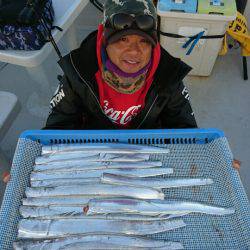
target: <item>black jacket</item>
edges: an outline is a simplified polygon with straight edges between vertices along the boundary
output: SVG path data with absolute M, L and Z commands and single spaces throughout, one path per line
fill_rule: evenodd
M 61 79 L 59 87 L 56 93 L 53 97 L 50 103 L 52 108 L 47 121 L 45 129 L 114 129 L 118 128 L 103 112 L 99 102 L 98 86 L 95 79 L 95 74 L 98 70 L 98 65 L 96 53 L 96 42 L 97 32 L 95 31 L 84 40 L 79 48 L 73 51 L 62 59 L 59 63 L 65 74 Z M 197 126 L 189 101 L 189 95 L 182 81 L 191 68 L 180 60 L 173 57 L 161 47 L 161 57 L 160 62 L 155 74 L 153 82 L 146 96 L 144 109 L 132 120 L 130 128 L 133 129 L 139 128 L 143 129 L 164 128 L 191 128 Z

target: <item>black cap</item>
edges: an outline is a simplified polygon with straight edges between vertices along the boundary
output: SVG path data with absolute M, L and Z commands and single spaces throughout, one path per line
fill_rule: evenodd
M 146 39 L 154 46 L 156 45 L 158 41 L 156 28 L 157 24 L 157 16 L 156 9 L 154 5 L 152 0 L 106 0 L 104 6 L 104 18 L 103 22 L 105 26 L 106 22 L 109 21 L 114 14 L 125 13 L 133 16 L 146 15 L 152 16 L 156 25 L 155 24 L 155 29 L 145 31 L 140 29 L 134 25 L 130 28 L 128 28 L 121 30 L 116 30 L 112 27 L 104 27 L 104 36 L 106 44 L 112 43 L 120 39 L 121 37 L 134 34 L 142 36 Z

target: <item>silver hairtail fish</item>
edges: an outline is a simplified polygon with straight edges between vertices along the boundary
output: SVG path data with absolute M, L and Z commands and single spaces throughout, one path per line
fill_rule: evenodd
M 89 196 L 89 197 L 85 195 L 86 196 L 67 196 L 47 197 L 29 197 L 25 198 L 22 200 L 22 204 L 25 206 L 38 206 L 38 207 L 42 206 L 46 207 L 52 205 L 66 206 L 75 205 L 86 205 L 93 196 Z
M 49 219 L 56 217 L 64 217 L 62 216 L 68 217 L 79 216 L 83 215 L 82 217 L 84 216 L 83 209 L 83 205 L 65 206 L 53 205 L 51 205 L 47 207 L 41 207 L 33 206 L 35 207 L 29 206 L 22 206 L 18 209 L 20 213 L 23 218 L 33 218 L 40 217 L 44 218 Z
M 71 151 L 73 152 L 68 151 L 68 152 L 61 153 L 63 152 L 53 152 L 46 154 L 42 154 L 41 156 L 37 156 L 35 159 L 35 163 L 36 165 L 41 164 L 46 164 L 50 163 L 59 162 L 64 163 L 64 161 L 68 162 L 69 160 L 80 161 L 85 161 L 85 159 L 95 159 L 99 158 L 100 154 L 101 153 L 93 152 L 89 152 L 83 153 L 85 152 L 80 153 L 76 151 Z
M 232 214 L 236 211 L 232 208 L 228 208 L 213 206 L 197 202 L 178 201 L 160 200 L 146 200 L 115 198 L 110 198 L 108 199 L 91 199 L 87 205 L 84 210 L 87 215 L 101 214 L 120 213 L 129 213 L 146 215 L 155 216 L 159 216 L 169 214 L 174 214 L 197 213 L 201 213 L 213 215 L 225 215 Z
M 60 186 L 77 185 L 81 185 L 89 183 L 95 184 L 96 183 L 100 183 L 100 178 L 96 178 L 74 178 L 56 179 L 41 180 L 35 181 L 30 181 L 30 186 L 33 187 L 51 187 Z
M 110 196 L 108 197 L 115 196 L 117 197 L 122 196 L 135 198 L 142 199 L 164 199 L 164 193 L 159 190 L 151 188 L 145 187 L 128 186 L 124 185 L 120 185 L 100 184 L 99 183 L 94 185 L 93 184 L 89 184 L 70 186 L 47 187 L 31 188 L 26 189 L 25 193 L 27 197 L 44 197 L 59 196 L 63 196 L 67 195 L 69 196 L 73 195 L 74 196 L 78 195 L 95 196 Z
M 110 173 L 114 174 L 130 176 L 139 177 L 150 177 L 160 175 L 168 174 L 172 174 L 173 172 L 173 168 L 154 167 L 156 168 L 143 168 L 139 169 L 133 168 L 109 169 L 87 170 L 80 170 L 68 172 L 67 170 L 66 172 L 60 171 L 54 171 L 32 172 L 30 176 L 31 181 L 40 180 L 56 179 L 75 178 L 94 178 L 101 177 L 103 173 Z
M 162 166 L 162 162 L 158 161 L 151 161 L 131 162 L 108 162 L 110 161 L 104 162 L 81 162 L 74 164 L 74 160 L 73 163 L 71 160 L 70 164 L 66 165 L 65 166 L 65 161 L 63 164 L 59 163 L 39 165 L 34 165 L 33 171 L 38 171 L 67 171 L 88 170 L 109 169 L 118 169 L 123 168 L 127 169 L 132 168 L 147 168 L 160 167 Z
M 145 235 L 163 232 L 183 227 L 186 225 L 181 219 L 171 220 L 147 221 L 136 221 L 114 220 L 90 219 L 83 218 L 83 219 L 71 219 L 50 220 L 28 219 L 21 219 L 19 223 L 18 238 L 31 238 L 35 239 L 48 238 L 64 237 L 72 235 L 84 234 L 105 233 L 119 234 L 136 235 Z
M 168 179 L 157 177 L 159 178 L 150 178 L 130 177 L 106 173 L 104 173 L 101 178 L 101 182 L 103 183 L 114 184 L 134 185 L 139 186 L 144 186 L 161 189 L 164 188 L 180 187 L 191 186 L 196 186 L 212 184 L 213 180 L 212 179 L 192 178 L 172 179 Z
M 104 162 L 102 161 L 119 162 L 121 161 L 126 162 L 138 162 L 142 161 L 149 160 L 150 156 L 150 154 L 121 154 L 115 153 L 117 154 L 107 153 L 100 153 L 98 154 L 94 153 L 92 154 L 79 151 L 71 151 L 67 152 L 61 152 L 49 154 L 44 154 L 46 155 L 39 156 L 35 159 L 35 163 L 36 165 L 47 164 L 60 164 L 60 163 L 65 166 L 69 165 L 70 166 L 73 164 L 81 164 L 81 165 L 93 162 Z
M 70 205 L 66 206 L 58 205 L 50 205 L 46 207 L 44 206 L 21 206 L 19 210 L 20 213 L 23 218 L 32 218 L 49 219 L 74 218 L 85 218 L 83 217 L 91 218 L 119 220 L 123 220 L 144 221 L 163 220 L 167 220 L 176 217 L 181 217 L 187 214 L 175 215 L 177 216 L 168 215 L 160 217 L 153 216 L 149 216 L 137 214 L 128 214 L 124 213 L 118 214 L 108 214 L 86 215 L 84 212 L 84 204 L 80 205 L 77 205 Z
M 63 238 L 42 240 L 20 240 L 14 243 L 14 249 L 17 250 L 25 249 L 36 250 L 44 249 L 57 250 L 61 250 L 63 247 L 73 245 L 77 243 L 81 243 L 81 249 L 89 249 L 87 245 L 92 243 L 97 245 L 91 245 L 91 249 L 117 249 L 141 249 L 157 249 L 172 250 L 183 249 L 183 245 L 178 242 L 171 242 L 163 240 L 159 240 L 151 239 L 147 237 L 139 236 L 104 234 L 100 234 L 96 235 L 71 236 Z
M 135 247 L 129 246 L 131 247 L 126 246 L 118 245 L 120 244 L 104 243 L 100 244 L 99 242 L 78 242 L 76 243 L 71 243 L 66 245 L 61 248 L 61 250 L 80 250 L 84 249 L 85 250 L 101 250 L 99 249 L 106 250 L 118 250 L 116 249 L 123 250 L 145 250 L 158 249 L 158 250 L 162 249 L 167 250 L 165 249 L 170 249 L 169 247 L 167 248 L 166 247 L 160 248 L 155 248 Z M 170 248 L 172 249 L 174 248 Z M 181 249 L 183 249 L 182 247 Z
M 169 149 L 161 147 L 156 146 L 142 145 L 133 144 L 119 143 L 88 143 L 84 144 L 60 144 L 45 146 L 42 147 L 42 155 L 45 154 L 73 151 L 79 151 L 87 153 L 108 153 L 129 154 L 134 154 L 138 153 L 149 154 L 163 154 L 169 153 Z

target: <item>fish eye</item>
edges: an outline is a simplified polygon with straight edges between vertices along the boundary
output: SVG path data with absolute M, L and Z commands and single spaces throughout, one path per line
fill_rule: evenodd
M 124 42 L 127 41 L 127 37 L 124 36 L 119 39 L 119 40 Z

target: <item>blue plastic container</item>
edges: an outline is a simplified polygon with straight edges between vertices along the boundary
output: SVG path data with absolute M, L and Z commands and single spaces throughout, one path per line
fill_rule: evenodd
M 204 144 L 213 141 L 213 140 L 224 136 L 224 134 L 221 130 L 210 128 L 212 129 L 180 129 L 168 130 L 164 129 L 150 130 L 90 130 L 86 131 L 80 130 L 32 130 L 26 131 L 21 134 L 20 139 L 30 139 L 38 142 L 44 145 L 62 143 L 78 143 L 113 142 L 127 143 L 140 144 Z
M 13 242 L 17 239 L 18 223 L 21 218 L 19 212 L 19 208 L 25 195 L 25 191 L 29 184 L 30 174 L 33 170 L 33 165 L 36 157 L 41 154 L 42 145 L 65 143 L 69 144 L 76 143 L 109 143 L 150 144 L 159 145 L 169 148 L 170 154 L 152 155 L 152 160 L 159 160 L 163 162 L 163 167 L 168 166 L 173 166 L 175 172 L 170 176 L 162 178 L 179 178 L 183 177 L 190 178 L 210 178 L 214 180 L 213 184 L 200 187 L 189 187 L 166 189 L 164 191 L 166 199 L 172 199 L 191 200 L 208 204 L 229 207 L 234 207 L 236 212 L 232 215 L 228 216 L 212 216 L 201 214 L 191 214 L 183 217 L 186 227 L 168 232 L 159 233 L 154 235 L 153 238 L 157 239 L 181 242 L 185 249 L 194 249 L 198 250 L 203 249 L 248 249 L 250 236 L 250 213 L 249 202 L 241 182 L 237 171 L 232 168 L 232 161 L 233 157 L 226 139 L 222 131 L 215 129 L 193 129 L 165 130 L 90 130 L 86 131 L 56 130 L 32 130 L 24 132 L 20 137 L 18 142 L 13 160 L 11 172 L 11 179 L 7 186 L 4 196 L 0 212 L 0 249 L 3 250 L 13 249 Z
M 172 11 L 179 12 L 192 13 L 196 13 L 197 7 L 197 0 L 159 0 L 158 5 L 158 9 L 161 11 Z

